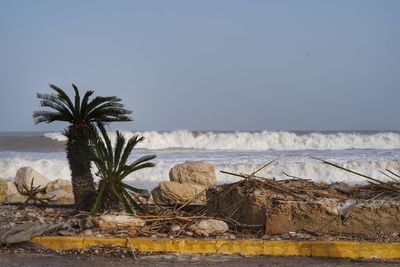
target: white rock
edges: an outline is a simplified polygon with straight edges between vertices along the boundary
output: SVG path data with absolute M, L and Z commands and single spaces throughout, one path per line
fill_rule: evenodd
M 93 221 L 97 226 L 102 227 L 113 227 L 124 226 L 137 227 L 141 227 L 145 225 L 145 222 L 141 219 L 133 216 L 123 215 L 101 215 L 101 216 L 95 219 L 93 219 Z
M 46 191 L 47 193 L 50 192 L 58 190 L 64 190 L 64 191 L 69 193 L 73 193 L 72 184 L 69 180 L 58 179 L 53 181 L 52 181 L 47 184 Z
M 18 191 L 16 185 L 11 181 L 0 181 L 0 203 L 23 203 L 27 198 L 27 196 L 21 195 Z
M 187 236 L 192 237 L 193 236 L 193 232 L 189 231 L 186 231 L 184 234 Z
M 181 229 L 182 228 L 178 225 L 174 225 L 171 227 L 171 231 L 174 232 L 179 232 Z
M 63 205 L 71 205 L 75 203 L 74 196 L 72 192 L 67 192 L 61 189 L 53 191 L 52 191 L 42 195 L 42 199 L 43 198 L 51 199 L 49 201 L 54 204 Z
M 29 189 L 30 189 L 32 180 L 33 178 L 33 187 L 37 187 L 38 186 L 43 189 L 46 187 L 49 181 L 41 174 L 36 171 L 30 167 L 22 167 L 17 170 L 17 173 L 14 182 L 19 190 L 23 192 L 25 192 L 24 185 Z
M 213 164 L 203 161 L 187 161 L 183 163 L 176 165 L 171 169 L 169 173 L 170 182 L 189 183 L 194 183 L 207 186 L 211 185 L 216 184 L 215 166 Z
M 159 205 L 169 205 L 184 204 L 191 200 L 191 204 L 204 204 L 206 201 L 206 197 L 205 186 L 198 184 L 186 183 L 182 183 L 165 181 L 161 182 L 157 188 L 153 189 L 152 194 L 154 202 Z
M 228 226 L 224 221 L 212 219 L 205 219 L 207 220 L 202 220 L 190 226 L 190 230 L 194 231 L 197 235 L 205 236 L 212 235 L 216 235 L 224 233 L 229 230 Z

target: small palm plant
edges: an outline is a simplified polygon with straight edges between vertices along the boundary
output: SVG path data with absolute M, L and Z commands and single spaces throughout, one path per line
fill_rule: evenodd
M 88 158 L 94 162 L 98 170 L 97 174 L 100 179 L 97 198 L 91 212 L 95 213 L 99 211 L 120 210 L 122 206 L 127 213 L 134 214 L 136 210 L 143 211 L 139 201 L 135 195 L 130 193 L 135 192 L 140 194 L 148 191 L 133 187 L 123 182 L 123 179 L 130 174 L 138 170 L 155 166 L 155 164 L 149 161 L 155 158 L 155 155 L 144 156 L 136 160 L 129 164 L 127 164 L 128 159 L 134 147 L 145 138 L 135 135 L 127 141 L 120 132 L 116 131 L 115 146 L 113 149 L 109 136 L 102 125 L 98 125 L 101 135 L 95 133 L 91 138 L 91 144 L 88 151 L 89 155 Z
M 72 84 L 75 94 L 73 98 L 69 97 L 64 90 L 50 83 L 50 87 L 55 93 L 47 94 L 38 93 L 36 97 L 40 99 L 40 106 L 51 109 L 36 111 L 32 114 L 36 124 L 44 122 L 49 123 L 56 121 L 60 121 L 69 123 L 68 127 L 65 131 L 65 135 L 68 139 L 66 149 L 67 157 L 71 171 L 71 175 L 75 201 L 75 205 L 78 210 L 90 210 L 96 198 L 96 190 L 91 171 L 90 161 L 85 158 L 80 144 L 89 144 L 89 138 L 94 128 L 96 123 L 107 123 L 117 121 L 130 121 L 133 119 L 128 115 L 132 112 L 124 108 L 124 105 L 120 103 L 121 99 L 114 96 L 104 97 L 98 96 L 90 99 L 94 91 L 86 91 L 82 98 L 77 87 Z

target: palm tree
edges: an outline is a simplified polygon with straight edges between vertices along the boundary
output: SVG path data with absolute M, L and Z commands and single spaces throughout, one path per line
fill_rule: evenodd
M 136 171 L 144 168 L 155 167 L 154 163 L 148 162 L 156 157 L 155 155 L 149 155 L 141 157 L 129 164 L 126 163 L 133 149 L 138 143 L 145 139 L 136 135 L 127 140 L 117 130 L 115 141 L 115 148 L 112 147 L 110 139 L 102 124 L 98 126 L 102 136 L 101 138 L 96 132 L 92 135 L 87 157 L 94 162 L 98 170 L 97 174 L 100 178 L 97 198 L 95 204 L 92 209 L 92 213 L 109 210 L 118 211 L 122 206 L 126 212 L 132 214 L 137 210 L 142 211 L 140 203 L 135 194 L 130 194 L 133 192 L 141 194 L 147 192 L 147 190 L 138 189 L 123 182 L 123 178 Z
M 118 102 L 122 100 L 114 96 L 104 97 L 94 97 L 91 101 L 90 98 L 94 91 L 86 91 L 82 99 L 78 89 L 74 84 L 72 86 L 75 93 L 74 101 L 60 88 L 50 83 L 50 87 L 56 93 L 46 94 L 38 93 L 36 97 L 40 99 L 40 106 L 49 108 L 52 110 L 42 110 L 33 112 L 33 117 L 36 124 L 44 122 L 49 123 L 56 121 L 66 122 L 70 124 L 64 133 L 67 138 L 66 152 L 71 172 L 73 189 L 75 200 L 75 205 L 78 210 L 83 210 L 90 211 L 96 198 L 96 191 L 91 170 L 91 162 L 85 156 L 81 148 L 82 144 L 87 145 L 89 142 L 90 133 L 95 129 L 95 123 L 102 124 L 117 121 L 131 121 L 132 119 L 129 115 L 131 111 L 124 109 L 124 105 Z

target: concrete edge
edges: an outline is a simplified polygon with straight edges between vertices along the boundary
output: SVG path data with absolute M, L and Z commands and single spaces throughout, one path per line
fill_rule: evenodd
M 400 243 L 380 243 L 366 242 L 344 241 L 279 241 L 257 240 L 222 240 L 218 239 L 214 240 L 209 239 L 205 240 L 197 239 L 162 239 L 140 238 L 120 238 L 86 237 L 69 237 L 45 236 L 32 238 L 31 242 L 35 243 L 53 250 L 86 249 L 98 245 L 114 245 L 129 248 L 141 252 L 193 253 L 210 254 L 232 254 L 282 256 L 300 256 L 323 257 L 341 258 L 390 259 L 400 259 Z

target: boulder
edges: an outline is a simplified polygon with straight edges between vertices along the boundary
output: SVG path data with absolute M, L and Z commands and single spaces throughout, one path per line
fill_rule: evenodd
M 5 200 L 7 196 L 7 192 L 8 186 L 7 181 L 0 180 L 0 203 L 3 203 Z
M 4 180 L 0 181 L 0 203 L 22 203 L 28 198 L 25 196 L 20 194 L 17 189 L 15 184 L 11 181 L 2 181 Z
M 94 224 L 101 228 L 126 227 L 141 227 L 145 225 L 145 222 L 141 219 L 136 217 L 125 215 L 101 215 L 100 217 L 96 218 L 93 219 Z
M 53 204 L 64 205 L 73 205 L 75 202 L 73 193 L 71 192 L 64 191 L 63 189 L 57 189 L 59 190 L 52 191 L 42 195 L 43 198 L 50 199 L 49 201 Z
M 212 219 L 206 219 L 198 222 L 190 226 L 190 230 L 193 231 L 196 235 L 203 236 L 207 237 L 211 235 L 217 235 L 222 234 L 229 230 L 228 224 L 224 222 L 224 221 Z
M 72 184 L 70 180 L 57 179 L 57 180 L 52 181 L 47 184 L 46 191 L 47 193 L 50 192 L 58 190 L 62 190 L 69 193 L 73 193 Z
M 32 180 L 34 177 L 33 184 L 34 187 L 41 186 L 39 187 L 45 189 L 49 181 L 44 176 L 33 169 L 29 167 L 22 167 L 17 170 L 16 178 L 15 178 L 14 182 L 19 190 L 22 192 L 27 191 L 24 189 L 24 185 L 28 188 L 30 189 Z
M 197 205 L 206 203 L 206 194 L 204 185 L 187 183 L 183 183 L 164 181 L 159 184 L 159 186 L 152 190 L 152 194 L 154 202 L 159 205 L 169 205 L 184 204 L 191 200 L 191 204 L 195 204 Z
M 169 173 L 170 182 L 189 183 L 194 183 L 207 186 L 212 185 L 216 183 L 215 167 L 213 164 L 203 161 L 187 161 L 184 163 L 176 165 L 171 169 Z

